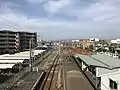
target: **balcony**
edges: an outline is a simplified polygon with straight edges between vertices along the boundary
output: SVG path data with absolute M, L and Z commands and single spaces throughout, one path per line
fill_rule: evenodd
M 0 33 L 0 36 L 16 36 L 16 34 L 12 34 L 6 33 Z
M 8 40 L 16 40 L 16 38 L 8 38 Z
M 5 37 L 0 37 L 0 40 L 7 40 L 9 38 Z
M 15 42 L 3 41 L 5 42 L 0 42 L 0 44 L 15 44 Z

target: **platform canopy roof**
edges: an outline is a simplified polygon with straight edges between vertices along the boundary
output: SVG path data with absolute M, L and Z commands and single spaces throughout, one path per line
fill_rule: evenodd
M 97 54 L 89 56 L 85 55 L 77 54 L 75 55 L 80 58 L 83 62 L 90 66 L 90 65 L 93 66 L 104 68 L 113 69 L 120 68 L 120 59 L 118 59 L 102 54 Z

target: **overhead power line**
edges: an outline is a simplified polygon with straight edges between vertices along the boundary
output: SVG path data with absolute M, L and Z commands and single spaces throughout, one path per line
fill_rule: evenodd
M 7 25 L 14 29 L 18 29 L 23 30 L 25 29 L 20 26 L 16 24 L 11 21 L 4 18 L 0 16 L 0 19 L 7 23 Z

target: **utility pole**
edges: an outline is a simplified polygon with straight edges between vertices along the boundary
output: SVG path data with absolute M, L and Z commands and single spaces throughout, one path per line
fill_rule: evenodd
M 33 36 L 31 38 L 29 42 L 29 49 L 30 49 L 30 60 L 29 60 L 29 67 L 30 67 L 29 69 L 30 69 L 30 72 L 32 72 L 33 71 L 34 53 L 33 50 L 36 48 L 37 44 L 35 44 L 33 43 Z M 33 46 L 33 45 L 35 45 Z M 35 47 L 34 47 L 35 46 Z
M 59 42 L 59 56 L 60 54 L 60 40 Z
M 34 49 L 33 44 L 33 35 L 30 40 L 30 45 L 29 43 L 30 47 L 29 45 L 30 51 L 30 63 L 29 61 L 30 65 L 29 63 L 30 68 L 30 72 L 34 71 L 32 70 L 33 68 L 32 64 L 34 60 L 33 61 L 34 57 L 33 47 Z
M 30 70 L 32 73 L 32 66 L 33 56 L 34 58 L 33 53 L 32 45 L 33 43 L 33 39 L 34 38 L 30 39 L 30 45 L 29 43 L 30 47 L 29 45 L 30 51 L 30 61 L 29 62 Z
M 92 41 L 93 45 L 93 50 L 91 51 L 95 52 L 95 45 L 94 40 Z
M 29 65 L 30 69 L 29 67 L 31 73 L 32 71 L 32 50 L 31 45 L 32 47 L 31 40 L 30 38 L 29 49 L 30 47 L 30 56 Z

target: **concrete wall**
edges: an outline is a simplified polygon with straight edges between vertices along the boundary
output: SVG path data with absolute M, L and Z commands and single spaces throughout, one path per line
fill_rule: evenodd
M 102 78 L 101 76 L 101 90 L 110 90 L 109 83 L 109 78 L 107 76 L 103 76 Z
M 109 84 L 110 84 L 109 79 L 110 79 L 117 82 L 118 85 L 118 89 L 116 90 L 120 90 L 120 69 L 109 70 L 104 68 L 96 68 L 96 71 L 97 77 L 101 77 L 101 90 L 111 90 Z
M 114 81 L 112 78 L 110 78 L 110 75 L 105 75 L 107 76 L 102 76 L 101 79 L 101 90 L 111 90 L 109 85 L 110 83 L 109 82 L 109 78 L 112 80 Z M 118 89 L 116 90 L 120 90 L 120 81 L 116 80 L 114 80 L 116 81 L 118 85 Z M 118 78 L 120 78 L 119 76 Z M 116 77 L 117 77 L 117 76 L 116 75 Z

